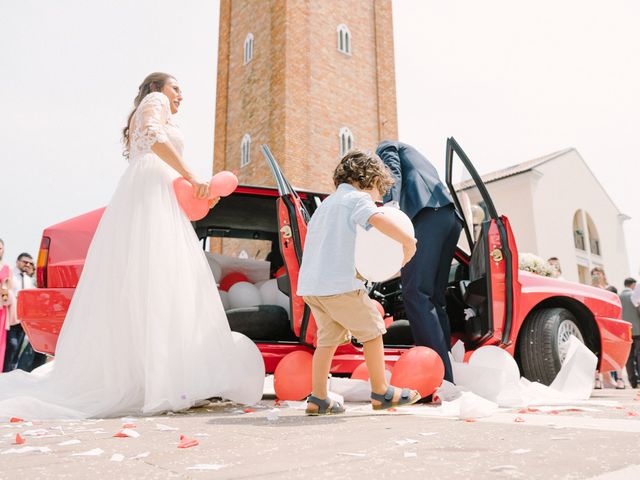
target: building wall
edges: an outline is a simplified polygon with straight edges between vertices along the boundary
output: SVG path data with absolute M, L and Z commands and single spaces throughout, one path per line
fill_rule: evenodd
M 533 200 L 538 248 L 538 254 L 545 258 L 556 256 L 560 259 L 564 277 L 568 280 L 579 281 L 578 272 L 579 257 L 589 261 L 588 270 L 596 265 L 603 266 L 610 283 L 620 289 L 624 279 L 629 275 L 627 254 L 621 217 L 618 209 L 612 202 L 577 151 L 573 150 L 561 157 L 537 167 L 542 176 L 536 184 Z M 600 241 L 601 256 L 590 256 L 574 248 L 573 219 L 577 210 L 584 210 L 590 215 L 596 227 Z M 586 249 L 589 250 L 588 239 Z
M 374 150 L 381 139 L 397 137 L 397 124 L 391 0 L 345 0 L 339 1 L 303 0 L 221 0 L 214 170 L 237 170 L 240 182 L 261 185 L 273 185 L 272 176 L 260 152 L 260 144 L 267 143 L 293 185 L 305 189 L 333 191 L 331 176 L 339 157 L 339 129 L 346 126 L 353 132 L 355 147 Z M 347 56 L 337 50 L 337 26 L 344 23 L 351 32 L 352 54 Z M 245 133 L 251 134 L 251 164 L 240 169 L 241 141 Z M 254 55 L 252 61 L 244 66 L 243 51 L 245 37 L 250 31 L 254 37 Z

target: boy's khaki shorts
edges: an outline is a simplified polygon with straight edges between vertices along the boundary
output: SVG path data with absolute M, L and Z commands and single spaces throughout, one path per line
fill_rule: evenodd
M 349 342 L 352 334 L 359 342 L 363 343 L 374 339 L 386 332 L 384 322 L 375 305 L 363 289 L 350 292 L 327 296 L 304 296 L 304 300 L 312 310 L 318 328 L 317 335 L 317 347 L 333 347 Z

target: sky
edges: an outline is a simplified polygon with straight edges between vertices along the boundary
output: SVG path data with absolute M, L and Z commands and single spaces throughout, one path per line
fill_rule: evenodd
M 419 148 L 441 169 L 446 138 L 454 135 L 482 174 L 569 147 L 576 147 L 621 212 L 633 218 L 625 223 L 631 274 L 640 274 L 640 214 L 636 193 L 640 184 L 638 157 L 640 150 L 640 28 L 640 3 L 633 0 L 578 0 L 519 2 L 508 0 L 395 0 L 393 4 L 396 72 L 400 139 Z M 210 176 L 213 148 L 219 2 L 214 0 L 113 0 L 105 3 L 79 0 L 0 0 L 0 96 L 3 108 L 0 117 L 0 199 L 0 236 L 6 243 L 5 261 L 11 264 L 22 250 L 36 255 L 43 228 L 107 204 L 127 164 L 121 155 L 120 135 L 140 81 L 151 71 L 166 71 L 176 75 L 186 96 L 176 119 L 186 136 L 185 159 L 202 178 Z

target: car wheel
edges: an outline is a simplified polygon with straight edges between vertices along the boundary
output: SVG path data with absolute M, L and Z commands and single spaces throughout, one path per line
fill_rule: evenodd
M 567 353 L 571 335 L 575 336 L 584 344 L 584 338 L 578 322 L 571 312 L 563 308 L 548 308 L 535 311 L 527 320 L 521 333 L 519 349 L 519 357 L 523 374 L 527 379 L 548 385 L 554 380 L 562 365 Z

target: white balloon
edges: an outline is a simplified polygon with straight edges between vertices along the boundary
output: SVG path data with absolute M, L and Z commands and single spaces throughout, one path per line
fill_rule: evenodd
M 253 341 L 241 333 L 235 332 L 231 332 L 235 346 L 234 358 L 227 365 L 236 372 L 234 378 L 242 380 L 233 383 L 235 385 L 223 393 L 223 397 L 230 400 L 247 405 L 251 405 L 260 401 L 263 395 L 265 376 L 265 365 L 260 351 Z
M 248 282 L 237 282 L 229 289 L 228 294 L 229 303 L 231 308 L 246 308 L 261 304 L 261 298 L 259 290 L 252 284 Z
M 387 280 L 399 272 L 404 257 L 402 245 L 381 232 L 375 228 L 366 230 L 357 225 L 355 248 L 355 266 L 360 275 L 368 280 L 378 282 Z M 379 207 L 378 210 L 399 225 L 401 229 L 413 237 L 415 233 L 413 225 L 409 217 L 398 209 L 389 207 Z
M 286 295 L 280 291 L 278 291 L 278 294 L 276 300 L 276 305 L 278 305 L 282 307 L 286 311 L 289 318 L 291 318 L 290 313 L 290 298 Z
M 228 292 L 221 290 L 219 290 L 219 294 L 225 311 L 229 309 L 230 309 L 230 304 L 229 299 Z
M 496 346 L 484 346 L 477 349 L 471 356 L 469 360 L 469 365 L 494 369 L 503 371 L 506 384 L 520 383 L 520 374 L 518 366 L 515 360 L 507 351 Z
M 278 288 L 276 279 L 272 279 L 265 282 L 260 286 L 259 291 L 261 298 L 261 303 L 267 305 L 277 305 L 278 299 L 278 294 L 282 294 L 281 293 Z

